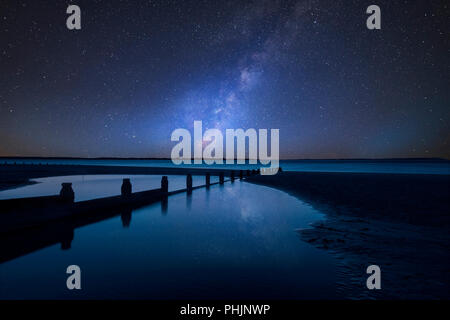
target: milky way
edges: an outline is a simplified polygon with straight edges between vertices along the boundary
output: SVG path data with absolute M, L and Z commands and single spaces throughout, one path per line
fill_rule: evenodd
M 449 94 L 449 10 L 447 1 L 374 1 L 382 10 L 382 30 L 368 30 L 366 9 L 373 1 L 331 1 L 325 0 L 265 1 L 73 1 L 81 8 L 82 30 L 71 31 L 66 28 L 66 2 L 6 0 L 0 3 L 0 156 L 169 157 L 173 144 L 170 140 L 171 132 L 177 128 L 192 129 L 194 120 L 202 120 L 205 128 L 255 128 L 280 129 L 280 157 L 285 158 L 343 158 L 450 157 Z

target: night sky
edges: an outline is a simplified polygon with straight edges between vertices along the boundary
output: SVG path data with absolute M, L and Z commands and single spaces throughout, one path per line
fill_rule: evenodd
M 193 129 L 193 120 L 202 120 L 204 128 L 280 129 L 280 158 L 343 158 L 450 157 L 450 66 L 449 1 L 335 1 L 324 0 L 268 1 L 201 1 L 87 0 L 83 1 L 1 0 L 0 8 L 0 156 L 141 157 L 168 157 L 175 143 L 170 141 L 171 132 L 177 128 Z M 82 30 L 72 32 L 66 28 L 66 8 L 70 4 L 81 6 Z M 382 30 L 366 29 L 366 8 L 372 4 L 380 5 L 382 13 Z

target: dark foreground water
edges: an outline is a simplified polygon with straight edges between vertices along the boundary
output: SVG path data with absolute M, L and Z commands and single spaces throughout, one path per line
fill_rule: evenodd
M 237 181 L 220 186 L 196 190 L 189 196 L 182 194 L 169 197 L 167 207 L 158 203 L 133 211 L 131 215 L 119 216 L 74 230 L 74 236 L 69 250 L 62 250 L 59 243 L 0 264 L 0 299 L 20 299 L 125 298 L 159 299 L 174 298 L 305 298 L 309 299 L 335 298 L 336 267 L 333 258 L 326 253 L 300 240 L 296 229 L 305 227 L 324 216 L 297 199 L 283 192 L 266 187 Z M 82 290 L 70 291 L 66 289 L 66 267 L 73 264 L 81 266 Z

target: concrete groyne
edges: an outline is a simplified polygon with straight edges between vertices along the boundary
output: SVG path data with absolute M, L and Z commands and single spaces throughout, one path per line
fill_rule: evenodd
M 50 221 L 69 218 L 74 216 L 89 215 L 94 216 L 102 212 L 114 209 L 129 210 L 158 201 L 166 201 L 166 198 L 174 194 L 185 193 L 190 194 L 194 190 L 201 188 L 208 188 L 213 185 L 219 184 L 222 185 L 228 181 L 234 181 L 234 171 L 218 171 L 214 172 L 206 172 L 205 177 L 205 184 L 193 187 L 192 173 L 186 174 L 186 188 L 169 192 L 169 184 L 167 176 L 162 176 L 160 188 L 139 192 L 132 192 L 132 185 L 129 178 L 124 178 L 120 188 L 121 194 L 117 196 L 113 196 L 77 202 L 74 202 L 76 192 L 72 188 L 72 183 L 69 182 L 63 183 L 59 195 L 4 200 L 0 200 L 0 218 L 2 222 L 0 225 L 0 234 L 14 231 L 19 229 L 32 227 L 37 225 L 44 224 Z M 211 183 L 211 175 L 219 176 L 219 182 Z M 247 176 L 258 173 L 254 171 L 247 171 Z M 225 177 L 230 177 L 230 179 L 225 179 Z M 241 170 L 241 179 L 243 179 Z
M 222 184 L 231 180 L 224 177 L 231 177 L 232 173 L 225 171 L 205 172 L 205 184 L 197 186 L 192 186 L 192 174 L 186 174 L 186 188 L 173 191 L 169 191 L 168 176 L 162 176 L 160 188 L 139 192 L 132 192 L 133 188 L 130 179 L 124 179 L 120 187 L 121 195 L 78 202 L 74 202 L 76 191 L 72 189 L 72 184 L 69 182 L 62 184 L 59 195 L 16 199 L 0 200 L 0 253 L 0 263 L 5 262 L 52 245 L 60 243 L 62 251 L 69 249 L 74 238 L 74 230 L 78 228 L 120 215 L 124 228 L 129 227 L 133 210 L 152 203 L 161 203 L 161 210 L 164 215 L 167 211 L 168 201 L 169 196 L 182 193 L 190 194 L 194 190 Z M 220 177 L 218 182 L 211 182 L 211 175 Z

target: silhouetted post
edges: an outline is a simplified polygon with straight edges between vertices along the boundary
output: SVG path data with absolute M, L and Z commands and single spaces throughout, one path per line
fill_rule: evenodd
M 239 175 L 240 180 L 244 179 L 243 178 L 243 172 L 244 171 L 240 170 Z
M 161 180 L 161 190 L 162 192 L 167 193 L 168 191 L 168 178 L 167 176 L 163 176 Z
M 206 184 L 206 187 L 209 187 L 210 185 L 210 173 L 206 173 L 205 179 L 206 181 L 205 180 Z
M 123 196 L 127 196 L 131 195 L 132 191 L 132 186 L 129 178 L 124 178 L 123 181 L 121 188 L 121 195 Z
M 234 182 L 235 178 L 235 175 L 233 169 L 230 174 L 231 182 Z
M 186 181 L 186 183 L 187 191 L 190 192 L 192 191 L 192 176 L 191 174 L 187 174 Z
M 224 173 L 222 172 L 220 172 L 219 176 L 219 180 L 220 184 L 224 184 Z
M 62 183 L 62 188 L 60 192 L 60 196 L 61 200 L 65 203 L 73 203 L 74 201 L 74 192 L 72 188 L 72 183 Z

